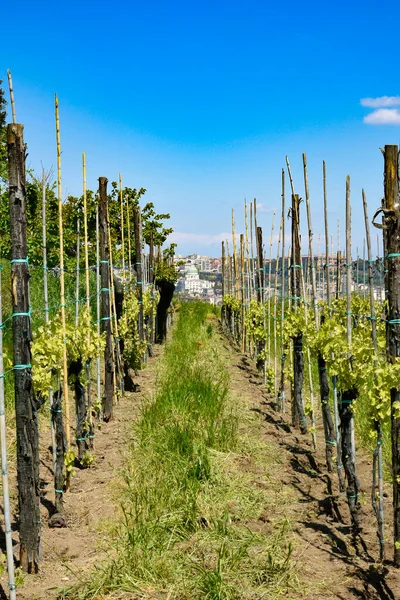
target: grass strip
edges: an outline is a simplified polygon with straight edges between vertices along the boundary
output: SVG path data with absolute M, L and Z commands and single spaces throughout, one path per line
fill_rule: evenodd
M 216 318 L 208 305 L 200 303 L 183 304 L 172 339 L 167 345 L 160 367 L 155 395 L 144 402 L 139 420 L 135 425 L 134 439 L 128 460 L 123 469 L 123 488 L 119 500 L 122 517 L 111 529 L 107 559 L 94 570 L 85 582 L 62 593 L 60 599 L 85 600 L 99 598 L 152 598 L 229 600 L 249 598 L 277 598 L 287 594 L 294 581 L 292 566 L 289 522 L 281 517 L 273 519 L 282 502 L 272 481 L 268 491 L 258 481 L 264 449 L 251 439 L 252 431 L 244 422 L 249 418 L 238 400 L 230 397 L 228 372 L 225 366 L 220 343 L 214 329 Z M 273 524 L 265 528 L 265 519 L 260 519 L 266 508 L 270 510 Z M 253 463 L 254 469 L 244 470 L 241 464 L 244 459 Z

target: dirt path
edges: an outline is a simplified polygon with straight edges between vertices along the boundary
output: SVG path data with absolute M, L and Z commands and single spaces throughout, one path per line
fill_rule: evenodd
M 114 419 L 96 432 L 94 453 L 97 458 L 90 468 L 83 470 L 76 469 L 76 475 L 72 480 L 71 491 L 65 495 L 65 511 L 69 527 L 62 529 L 50 529 L 47 524 L 53 506 L 52 501 L 53 496 L 52 459 L 50 450 L 47 446 L 49 435 L 42 435 L 41 460 L 41 485 L 43 490 L 42 509 L 43 532 L 42 539 L 42 548 L 43 558 L 39 575 L 26 575 L 22 586 L 17 588 L 17 600 L 57 600 L 57 588 L 69 586 L 80 580 L 82 574 L 92 568 L 102 557 L 101 547 L 102 541 L 107 534 L 101 532 L 101 521 L 115 515 L 116 504 L 113 498 L 116 494 L 116 472 L 123 462 L 132 433 L 132 424 L 137 414 L 143 396 L 152 392 L 155 383 L 157 358 L 162 350 L 157 346 L 145 369 L 139 373 L 136 381 L 140 386 L 140 393 L 126 393 L 115 408 Z M 0 577 L 0 584 L 4 591 L 8 591 L 6 573 Z M 15 532 L 14 539 L 16 560 L 19 555 L 18 536 Z M 4 594 L 0 598 L 8 598 Z
M 360 452 L 358 456 L 357 470 L 361 481 L 363 513 L 363 533 L 355 545 L 351 533 L 349 512 L 345 496 L 339 494 L 336 473 L 328 474 L 325 469 L 323 441 L 320 432 L 317 452 L 312 451 L 310 436 L 302 436 L 291 426 L 289 414 L 283 415 L 275 410 L 272 400 L 249 358 L 232 349 L 226 339 L 221 335 L 230 375 L 232 392 L 247 402 L 249 411 L 259 413 L 261 421 L 261 437 L 275 458 L 275 464 L 269 475 L 271 483 L 282 485 L 282 514 L 290 520 L 294 538 L 294 553 L 300 585 L 296 598 L 310 600 L 324 599 L 329 600 L 338 598 L 344 600 L 359 598 L 367 600 L 400 600 L 400 572 L 392 567 L 389 562 L 382 566 L 375 562 L 378 556 L 378 543 L 376 534 L 375 521 L 370 502 L 371 476 L 371 458 Z M 386 485 L 387 498 L 385 507 L 387 523 L 391 518 L 390 486 Z M 389 529 L 386 533 L 388 543 L 387 556 L 392 557 L 391 533 Z M 322 423 L 320 419 L 317 431 L 322 432 Z

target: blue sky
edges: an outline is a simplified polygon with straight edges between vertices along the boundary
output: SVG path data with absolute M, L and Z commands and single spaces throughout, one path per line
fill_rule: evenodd
M 59 95 L 64 193 L 81 193 L 81 151 L 87 151 L 88 187 L 95 188 L 100 174 L 116 181 L 121 170 L 126 186 L 147 188 L 146 199 L 153 201 L 160 212 L 169 211 L 180 253 L 195 252 L 220 255 L 220 240 L 229 235 L 231 207 L 237 212 L 239 232 L 243 226 L 243 201 L 256 198 L 262 206 L 258 217 L 268 240 L 273 210 L 280 210 L 281 169 L 289 155 L 298 194 L 303 195 L 301 153 L 307 152 L 314 230 L 322 235 L 322 159 L 327 161 L 330 230 L 336 234 L 337 218 L 344 222 L 345 174 L 351 174 L 353 210 L 353 247 L 362 246 L 364 230 L 360 188 L 365 187 L 371 212 L 381 204 L 383 159 L 378 147 L 400 142 L 400 115 L 396 104 L 362 106 L 361 99 L 400 95 L 397 73 L 399 4 L 391 3 L 390 10 L 375 2 L 295 3 L 249 2 L 159 2 L 81 3 L 74 0 L 67 3 L 19 3 L 22 25 L 2 29 L 2 79 L 6 81 L 6 68 L 12 70 L 17 108 L 17 120 L 24 123 L 29 155 L 27 163 L 35 169 L 55 165 L 54 92 Z M 15 20 L 14 7 L 9 1 L 2 11 L 4 22 Z

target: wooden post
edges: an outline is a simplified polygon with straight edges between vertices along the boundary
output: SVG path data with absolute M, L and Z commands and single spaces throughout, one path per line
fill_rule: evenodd
M 125 270 L 125 243 L 124 220 L 124 209 L 123 196 L 122 179 L 122 175 L 120 172 L 119 176 L 120 196 L 120 203 L 121 225 L 121 243 L 122 265 L 122 285 L 123 293 L 125 296 L 125 281 L 126 277 Z
M 115 292 L 114 279 L 114 269 L 112 245 L 111 231 L 110 224 L 108 206 L 108 201 L 107 203 L 106 209 L 107 211 L 108 235 L 109 253 L 109 260 L 110 268 L 109 272 L 110 276 L 109 284 L 110 294 L 111 333 L 112 337 L 114 354 L 114 371 L 113 375 L 114 397 L 114 402 L 117 402 L 117 386 L 123 391 L 124 380 L 123 377 L 123 371 L 120 348 L 120 342 L 118 328 L 118 323 Z
M 273 238 L 274 230 L 274 223 L 276 214 L 274 210 L 272 220 L 270 239 L 269 267 L 268 270 L 268 355 L 268 367 L 271 368 L 271 345 L 272 341 L 271 330 L 271 283 L 272 261 Z
M 376 420 L 375 425 L 377 433 L 377 444 L 373 453 L 373 477 L 371 498 L 373 507 L 377 520 L 377 535 L 378 539 L 380 560 L 383 561 L 385 557 L 384 523 L 383 488 L 383 467 L 382 438 L 382 429 L 380 421 Z M 378 353 L 376 322 L 373 282 L 373 265 L 371 243 L 368 214 L 367 199 L 363 189 L 362 194 L 364 211 L 368 257 L 368 274 L 369 288 L 370 310 L 371 334 L 375 356 L 376 354 L 375 364 L 377 367 L 377 351 Z M 364 241 L 364 264 L 363 266 L 365 282 L 365 238 Z M 378 491 L 378 503 L 376 496 L 377 489 Z M 378 483 L 376 476 L 378 473 Z
M 266 374 L 266 358 L 260 358 L 265 349 L 265 338 L 266 330 L 264 296 L 264 285 L 265 279 L 264 260 L 264 256 L 262 234 L 262 228 L 257 226 L 256 231 L 257 262 L 256 276 L 257 296 L 257 301 L 262 305 L 263 315 L 264 339 L 256 342 L 257 366 L 259 370 L 263 369 L 264 377 L 264 381 Z
M 249 242 L 249 238 L 248 215 L 248 208 L 246 200 L 245 202 L 245 233 L 246 237 L 245 242 L 245 250 L 246 254 L 245 265 L 245 276 L 246 280 L 245 284 L 246 288 L 245 292 L 246 304 L 246 312 L 248 311 L 251 295 L 251 290 L 250 267 L 250 261 Z
M 358 534 L 360 526 L 360 512 L 359 493 L 360 485 L 356 473 L 355 447 L 354 434 L 354 417 L 352 407 L 353 400 L 357 398 L 358 394 L 357 389 L 349 389 L 347 390 L 342 390 L 339 406 L 341 434 L 342 456 L 344 469 L 346 474 L 347 482 L 347 496 L 352 522 L 354 534 Z M 349 359 L 351 363 L 352 326 L 351 303 L 351 284 L 352 276 L 351 271 L 352 267 L 351 258 L 351 215 L 350 192 L 350 177 L 346 176 L 346 269 L 347 327 L 347 342 L 350 354 Z
M 256 280 L 257 290 L 257 300 L 260 304 L 264 302 L 264 266 L 263 253 L 262 232 L 262 228 L 257 226 L 256 233 L 257 260 Z
M 43 278 L 44 300 L 45 323 L 48 324 L 50 319 L 49 318 L 48 287 L 47 258 L 47 240 L 46 217 L 46 188 L 47 178 L 44 168 L 42 171 L 42 240 L 43 250 L 42 248 L 43 256 Z M 57 451 L 56 446 L 56 437 L 54 417 L 53 394 L 53 390 L 50 386 L 49 393 L 49 399 L 51 414 L 51 436 L 52 442 L 53 464 L 54 476 L 56 472 Z M 62 494 L 60 494 L 60 499 L 62 505 Z M 57 512 L 61 512 L 58 509 Z M 61 470 L 63 471 L 63 466 Z
M 245 290 L 244 267 L 244 235 L 240 233 L 240 262 L 241 284 L 241 350 L 243 354 L 245 350 Z
M 90 296 L 90 282 L 89 265 L 88 242 L 88 227 L 87 204 L 86 162 L 86 153 L 83 151 L 82 156 L 83 195 L 84 237 L 85 272 L 85 299 L 87 315 L 91 323 Z M 85 366 L 87 378 L 87 386 L 86 390 L 87 394 L 87 406 L 89 429 L 89 447 L 93 449 L 94 443 L 94 430 L 92 410 L 91 385 L 91 373 L 90 362 L 89 360 Z M 88 338 L 88 344 L 90 344 L 90 332 Z
M 127 195 L 126 198 L 127 220 L 127 225 L 128 247 L 128 274 L 129 272 L 128 279 L 128 291 L 132 291 L 132 268 L 131 261 L 132 257 L 131 244 L 131 235 L 130 218 L 130 214 L 129 195 Z
M 100 341 L 101 331 L 101 305 L 102 305 L 100 296 L 102 295 L 101 288 L 100 261 L 100 250 L 99 227 L 99 205 L 97 202 L 96 211 L 96 307 L 97 329 L 97 337 Z M 97 394 L 97 403 L 99 407 L 98 412 L 98 418 L 102 420 L 102 412 L 103 408 L 102 406 L 101 383 L 101 368 L 100 353 L 96 360 L 96 372 Z
M 77 327 L 79 322 L 79 307 L 80 299 L 79 295 L 80 287 L 80 219 L 78 216 L 77 225 L 77 234 L 76 257 L 76 278 L 75 301 L 75 327 Z
M 329 242 L 328 219 L 327 192 L 326 177 L 326 164 L 323 160 L 323 185 L 324 207 L 325 235 L 325 250 L 326 248 L 325 257 L 326 283 L 326 297 L 328 306 L 330 306 L 330 301 L 331 297 L 330 290 L 330 272 L 329 249 Z
M 251 283 L 250 285 L 251 295 L 251 299 L 253 299 L 253 291 L 255 282 L 254 281 L 254 256 L 253 233 L 253 203 L 250 203 L 250 242 L 251 248 L 250 271 L 250 279 Z
M 332 446 L 332 452 L 334 443 L 336 444 L 336 468 L 338 476 L 340 492 L 343 492 L 345 488 L 344 484 L 343 469 L 341 454 L 341 447 L 339 421 L 337 390 L 337 376 L 332 377 L 334 418 L 334 426 L 329 405 L 329 387 L 328 380 L 326 376 L 326 364 L 321 354 L 318 358 L 318 363 L 320 378 L 321 401 L 322 405 L 325 438 L 326 442 L 326 457 L 328 472 L 332 468 L 330 452 L 329 453 L 328 445 Z M 327 303 L 329 310 L 331 306 L 330 275 L 329 244 L 329 231 L 326 174 L 326 164 L 323 160 L 323 184 L 324 206 L 325 246 L 325 262 L 327 289 Z M 331 237 L 332 253 L 333 256 L 333 237 Z M 327 440 L 332 440 L 331 444 Z
M 155 285 L 154 262 L 154 244 L 153 231 L 150 232 L 149 257 L 149 262 L 150 288 L 150 297 L 151 301 L 149 322 L 149 331 L 150 351 L 152 354 L 152 345 L 154 342 L 154 289 Z
M 329 385 L 326 370 L 326 364 L 321 352 L 318 355 L 318 365 L 320 389 L 320 395 L 325 441 L 325 453 L 327 469 L 330 473 L 333 469 L 333 451 L 335 443 L 335 437 L 334 426 L 329 403 Z M 306 154 L 303 152 L 303 160 L 305 191 L 309 240 L 309 255 L 311 275 L 312 299 L 315 323 L 318 330 L 320 324 L 319 320 L 317 300 L 317 293 L 313 247 L 313 234 L 309 193 L 307 163 Z M 325 161 L 323 165 L 324 198 L 325 233 L 326 249 L 326 261 L 325 268 L 327 269 L 328 261 L 328 231 L 327 208 L 326 179 Z M 329 278 L 327 270 L 327 298 L 330 298 L 329 293 Z
M 10 211 L 12 315 L 15 400 L 17 447 L 17 469 L 19 512 L 20 558 L 21 567 L 30 574 L 38 571 L 40 556 L 41 529 L 39 459 L 38 404 L 34 394 L 31 369 L 31 328 L 29 294 L 29 276 L 26 233 L 27 222 L 26 211 L 26 196 L 25 163 L 26 149 L 23 138 L 23 124 L 13 124 L 7 126 L 7 143 Z
M 58 99 L 55 95 L 56 138 L 57 148 L 57 188 L 59 216 L 59 241 L 60 263 L 60 296 L 61 322 L 64 342 L 63 347 L 63 389 L 65 412 L 65 429 L 67 449 L 70 447 L 70 421 L 68 383 L 66 336 L 65 303 L 65 288 L 64 265 L 63 223 L 62 183 L 61 176 L 61 153 L 60 136 L 59 113 Z M 66 487 L 69 488 L 70 478 L 69 472 L 67 472 L 66 479 Z
M 274 302 L 273 325 L 274 334 L 273 337 L 274 371 L 274 398 L 278 397 L 277 396 L 277 296 L 278 274 L 278 269 L 280 254 L 280 246 L 282 234 L 283 222 L 282 224 L 283 219 L 281 218 L 278 241 L 277 252 L 277 256 L 275 264 L 274 289 Z
M 302 394 L 304 374 L 303 341 L 302 333 L 300 333 L 293 338 L 293 371 L 294 375 L 293 384 L 293 417 L 294 425 L 298 425 L 302 434 L 307 434 L 307 424 L 304 410 Z M 292 222 L 292 244 L 291 279 L 292 303 L 294 310 L 298 309 L 301 298 L 301 275 L 300 271 L 302 267 L 301 256 L 300 236 L 299 232 L 300 222 L 300 216 L 299 211 L 300 199 L 298 194 L 292 194 L 292 208 L 291 212 Z
M 284 326 L 285 304 L 285 217 L 286 219 L 285 210 L 285 172 L 282 167 L 282 189 L 281 193 L 282 201 L 282 259 L 281 290 L 281 328 L 280 332 L 281 354 L 281 365 L 280 382 L 278 400 L 280 400 L 279 404 L 283 412 L 286 412 L 285 379 L 285 369 L 286 351 L 284 347 Z
M 100 263 L 101 279 L 101 317 L 102 329 L 106 334 L 106 343 L 104 355 L 105 369 L 105 381 L 103 397 L 103 420 L 107 422 L 111 420 L 113 415 L 114 375 L 115 367 L 114 363 L 112 337 L 111 324 L 110 281 L 110 258 L 109 243 L 107 209 L 107 187 L 108 179 L 100 176 L 99 181 L 100 211 L 100 241 L 101 259 Z
M 386 328 L 387 346 L 387 355 L 390 362 L 394 363 L 400 355 L 400 241 L 399 196 L 399 150 L 397 145 L 386 145 L 384 152 L 384 199 L 383 203 L 384 217 L 386 258 L 388 311 Z M 396 567 L 400 567 L 400 418 L 395 416 L 398 412 L 396 407 L 400 401 L 400 387 L 391 389 L 391 427 L 392 461 L 393 499 L 394 523 L 394 562 Z
M 223 303 L 224 298 L 226 290 L 226 286 L 225 279 L 226 275 L 225 256 L 225 245 L 223 241 L 221 243 L 221 260 L 222 282 L 222 303 Z M 226 326 L 225 317 L 225 309 L 223 304 L 222 304 L 221 317 L 222 326 L 224 327 Z
M 238 266 L 238 262 L 236 242 L 236 231 L 235 224 L 234 211 L 232 208 L 232 239 L 233 249 L 234 271 L 234 294 L 236 298 L 239 298 L 239 281 Z
M 5 397 L 3 349 L 3 329 L 0 327 L 0 434 L 1 456 L 2 484 L 3 507 L 4 521 L 4 530 L 6 546 L 8 581 L 10 600 L 16 600 L 16 592 L 14 568 L 13 545 L 11 519 L 8 469 L 7 450 L 7 431 L 5 415 Z M 2 302 L 1 269 L 0 272 L 0 322 L 3 323 Z
M 140 340 L 144 339 L 143 305 L 143 278 L 142 255 L 142 246 L 140 232 L 140 223 L 141 219 L 139 206 L 134 206 L 134 225 L 135 247 L 135 256 L 137 280 L 136 281 L 136 287 L 139 305 L 139 312 L 138 331 Z
M 366 297 L 366 241 L 364 238 L 363 243 L 363 288 L 364 292 L 363 294 L 364 300 Z

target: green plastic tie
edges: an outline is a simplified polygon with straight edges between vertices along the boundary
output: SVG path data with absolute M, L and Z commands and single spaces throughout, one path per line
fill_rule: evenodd
M 291 267 L 289 268 L 298 268 L 302 269 L 303 267 L 302 265 L 294 264 L 289 266 Z
M 62 494 L 65 492 L 62 490 L 55 489 L 55 492 L 58 493 Z
M 390 324 L 400 324 L 400 319 L 393 319 L 391 320 L 386 321 Z
M 388 259 L 391 258 L 400 257 L 400 253 L 389 253 L 386 258 Z

